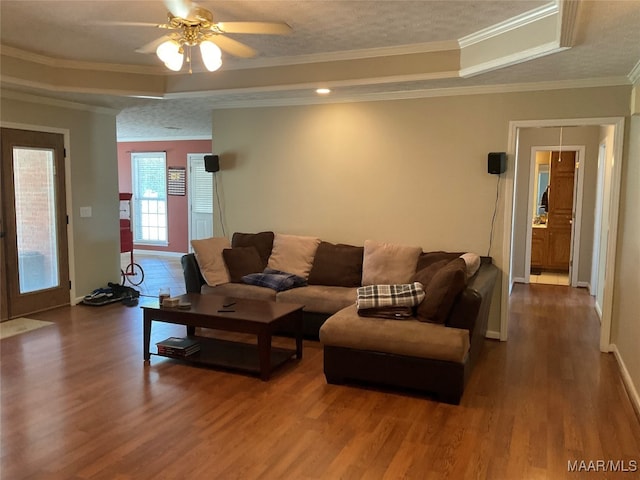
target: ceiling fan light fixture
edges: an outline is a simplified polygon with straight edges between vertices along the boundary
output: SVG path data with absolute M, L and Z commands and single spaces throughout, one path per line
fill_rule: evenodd
M 216 71 L 221 67 L 222 63 L 221 57 L 222 53 L 219 47 L 214 43 L 208 40 L 206 40 L 201 42 L 199 46 L 203 62 L 208 71 Z
M 167 40 L 158 46 L 156 50 L 156 54 L 163 62 L 167 68 L 173 71 L 177 71 L 181 70 L 183 63 L 184 55 L 181 51 L 181 47 L 179 43 L 173 40 Z

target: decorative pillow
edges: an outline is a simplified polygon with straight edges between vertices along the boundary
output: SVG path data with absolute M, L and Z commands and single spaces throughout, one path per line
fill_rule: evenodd
M 264 268 L 262 260 L 259 255 L 258 250 L 253 246 L 248 247 L 236 247 L 229 249 L 224 249 L 222 253 L 229 275 L 231 283 L 242 283 L 242 277 L 249 274 L 262 272 Z
M 192 240 L 191 244 L 194 250 L 196 259 L 203 277 L 209 286 L 214 286 L 229 282 L 229 275 L 227 271 L 222 252 L 231 245 L 229 241 L 226 237 L 213 237 L 205 239 Z
M 480 255 L 473 253 L 466 253 L 460 256 L 465 262 L 466 266 L 466 273 L 467 279 L 471 278 L 475 274 L 479 268 L 481 263 Z
M 451 260 L 444 259 L 437 262 L 433 263 L 428 266 L 423 268 L 415 273 L 413 277 L 413 281 L 421 283 L 425 288 L 427 287 L 437 272 L 439 270 L 448 264 Z
M 456 253 L 441 251 L 434 251 L 432 252 L 427 252 L 423 253 L 419 256 L 417 264 L 416 271 L 422 270 L 424 268 L 429 266 L 434 263 L 444 260 L 450 261 L 455 259 L 459 257 L 463 252 Z
M 264 272 L 246 275 L 242 277 L 242 282 L 247 284 L 270 288 L 277 291 L 282 291 L 306 285 L 307 284 L 306 279 L 289 273 L 267 268 Z
M 267 266 L 272 269 L 291 273 L 307 279 L 310 272 L 316 251 L 320 243 L 320 239 L 315 237 L 289 235 L 276 233 L 274 238 L 273 247 Z
M 256 248 L 262 261 L 262 267 L 258 270 L 261 271 L 267 266 L 268 259 L 271 254 L 274 240 L 274 233 L 270 231 L 264 231 L 266 232 L 254 233 L 239 233 L 237 232 L 233 234 L 231 244 L 232 248 L 241 247 L 248 247 L 252 246 Z
M 335 245 L 327 242 L 321 242 L 315 254 L 312 267 L 308 278 L 309 284 L 316 285 L 351 287 L 357 287 L 361 286 L 364 247 L 360 247 L 348 245 L 340 244 Z
M 405 284 L 410 283 L 411 279 L 415 272 L 418 258 L 421 252 L 421 248 L 374 241 L 370 240 L 365 240 L 364 247 L 362 285 L 387 284 Z
M 445 323 L 452 307 L 456 297 L 466 287 L 466 265 L 463 259 L 458 258 L 448 263 L 437 271 L 429 283 L 425 288 L 425 299 L 418 305 L 416 314 L 419 320 L 434 323 Z

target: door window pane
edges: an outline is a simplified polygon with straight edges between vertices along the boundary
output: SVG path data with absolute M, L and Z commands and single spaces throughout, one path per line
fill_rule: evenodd
M 18 262 L 18 270 L 20 293 L 26 293 L 59 286 L 59 277 L 56 212 L 54 150 L 19 147 L 14 147 L 13 152 Z

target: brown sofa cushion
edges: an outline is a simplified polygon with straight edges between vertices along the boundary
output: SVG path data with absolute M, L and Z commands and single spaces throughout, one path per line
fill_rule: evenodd
M 424 252 L 419 256 L 417 264 L 416 271 L 421 270 L 435 263 L 443 260 L 447 260 L 449 261 L 453 260 L 461 255 L 460 253 L 447 252 L 443 251 L 434 251 L 432 252 Z
M 246 247 L 255 246 L 262 261 L 261 272 L 267 265 L 267 263 L 272 251 L 275 233 L 271 231 L 264 231 L 266 232 L 254 233 L 241 233 L 237 232 L 233 234 L 231 244 L 232 248 L 241 247 Z
M 445 323 L 456 297 L 466 287 L 466 264 L 463 259 L 457 258 L 436 271 L 428 285 L 425 285 L 425 298 L 421 304 L 417 307 L 417 316 L 419 320 L 434 323 Z
M 468 331 L 439 324 L 420 322 L 413 318 L 401 321 L 396 320 L 366 317 L 359 316 L 354 304 L 341 310 L 327 319 L 320 329 L 319 336 L 321 343 L 325 345 L 374 352 L 382 352 L 391 354 L 462 363 L 466 361 L 470 344 Z
M 255 246 L 248 247 L 237 247 L 223 250 L 223 256 L 227 269 L 229 273 L 230 281 L 234 283 L 242 283 L 241 278 L 246 275 L 261 272 L 264 270 L 263 262 Z
M 429 265 L 419 270 L 415 273 L 413 277 L 412 282 L 420 282 L 425 289 L 429 284 L 437 272 L 439 270 L 448 264 L 452 260 L 443 259 Z
M 342 244 L 335 245 L 324 241 L 318 246 L 308 280 L 309 285 L 343 286 L 341 287 L 360 287 L 362 279 L 362 271 L 364 247 L 360 247 Z

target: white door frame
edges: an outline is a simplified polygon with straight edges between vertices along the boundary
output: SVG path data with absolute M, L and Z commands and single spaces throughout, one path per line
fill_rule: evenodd
M 70 130 L 65 128 L 49 127 L 38 125 L 0 121 L 0 127 L 38 132 L 62 134 L 64 139 L 65 159 L 65 180 L 67 219 L 67 237 L 68 257 L 69 279 L 71 283 L 70 290 L 70 304 L 75 305 L 81 302 L 83 297 L 76 298 L 75 258 L 74 254 L 73 217 L 73 208 L 71 178 L 72 169 L 70 139 Z
M 530 278 L 533 212 L 533 195 L 535 176 L 535 161 L 536 153 L 540 151 L 576 151 L 577 177 L 574 184 L 572 213 L 573 215 L 571 229 L 569 280 L 572 287 L 578 286 L 578 266 L 580 255 L 580 237 L 582 213 L 582 206 L 585 152 L 585 145 L 580 145 L 542 146 L 533 146 L 531 149 L 531 157 L 529 179 L 529 190 L 527 210 L 527 229 L 525 247 L 525 272 L 524 280 L 526 284 L 530 283 Z M 576 264 L 576 268 L 572 267 Z
M 197 158 L 198 159 L 202 158 L 203 159 L 205 155 L 210 155 L 210 153 L 187 153 L 187 185 L 189 186 L 187 195 L 188 199 L 188 250 L 191 254 L 194 251 L 191 245 L 192 235 L 192 191 L 193 191 L 191 187 L 192 183 L 192 177 L 191 179 L 192 171 L 192 163 L 193 159 Z M 213 223 L 213 217 L 212 219 L 212 225 Z
M 606 254 L 605 285 L 599 349 L 603 352 L 613 351 L 610 343 L 613 302 L 613 281 L 615 277 L 615 261 L 617 245 L 618 219 L 620 196 L 622 154 L 624 139 L 624 117 L 604 117 L 598 118 L 564 119 L 549 120 L 509 121 L 508 148 L 508 155 L 514 159 L 514 168 L 506 168 L 505 177 L 503 248 L 502 265 L 503 265 L 500 332 L 500 340 L 506 341 L 508 336 L 509 308 L 509 299 L 512 283 L 512 278 L 513 224 L 515 197 L 514 179 L 518 168 L 517 147 L 519 132 L 520 128 L 545 127 L 592 126 L 609 125 L 614 126 L 614 139 L 613 146 L 614 160 L 611 181 L 611 194 L 609 198 L 603 200 L 610 202 L 610 228 L 608 234 L 608 245 Z
M 598 273 L 599 269 L 600 247 L 600 233 L 602 226 L 602 218 L 603 210 L 602 205 L 604 190 L 605 168 L 607 144 L 606 141 L 600 143 L 598 149 L 598 163 L 596 187 L 596 202 L 594 212 L 594 234 L 592 258 L 592 268 L 590 284 L 590 292 L 592 296 L 596 296 L 598 289 L 599 277 Z M 596 300 L 596 309 L 601 320 L 602 314 L 602 309 Z

